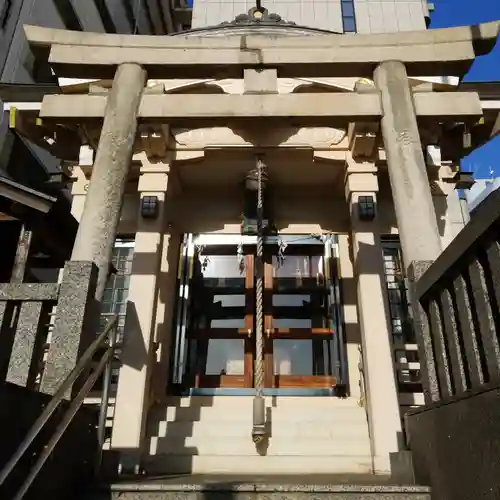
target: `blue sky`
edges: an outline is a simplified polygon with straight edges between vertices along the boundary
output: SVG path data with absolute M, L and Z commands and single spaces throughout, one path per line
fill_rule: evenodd
M 496 20 L 500 20 L 500 0 L 434 0 L 435 11 L 432 15 L 431 28 L 438 28 L 474 24 Z M 489 178 L 492 170 L 495 176 L 500 176 L 500 137 L 497 138 L 473 153 L 463 160 L 461 169 L 475 172 L 476 178 Z M 466 78 L 469 81 L 500 81 L 500 42 L 489 55 L 478 58 Z

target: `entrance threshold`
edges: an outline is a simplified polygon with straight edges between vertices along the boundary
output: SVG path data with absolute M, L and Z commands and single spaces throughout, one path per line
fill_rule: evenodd
M 338 392 L 338 388 L 333 387 L 331 388 L 266 388 L 263 391 L 264 396 L 285 396 L 308 397 L 320 397 L 337 396 Z M 181 391 L 180 395 L 185 396 L 254 396 L 256 393 L 256 389 L 252 388 L 191 388 Z

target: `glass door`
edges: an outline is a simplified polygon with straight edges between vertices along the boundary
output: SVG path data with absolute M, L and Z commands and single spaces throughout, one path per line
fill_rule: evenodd
M 191 282 L 191 297 L 187 327 L 187 369 L 183 379 L 184 385 L 197 388 L 238 388 L 253 387 L 253 347 L 252 336 L 254 329 L 254 263 L 253 248 L 247 246 L 238 250 L 236 245 L 227 244 L 196 246 L 193 262 L 193 274 Z
M 187 234 L 182 247 L 178 278 L 177 312 L 173 353 L 171 386 L 173 391 L 198 390 L 204 394 L 213 389 L 252 389 L 254 385 L 256 314 L 255 279 L 256 273 L 256 238 L 252 236 L 230 235 L 197 235 Z M 343 336 L 338 275 L 336 269 L 335 241 L 331 238 L 327 241 L 307 235 L 293 237 L 267 237 L 264 247 L 264 289 L 263 312 L 265 388 L 270 394 L 281 388 L 292 389 L 333 389 L 345 384 L 347 370 Z M 287 246 L 283 256 L 279 253 L 285 242 Z
M 283 259 L 278 256 L 275 245 L 267 249 L 264 278 L 265 284 L 265 303 L 264 330 L 266 337 L 266 386 L 276 388 L 333 388 L 336 384 L 336 358 L 331 296 L 327 285 L 330 280 L 326 273 L 324 244 L 288 245 Z

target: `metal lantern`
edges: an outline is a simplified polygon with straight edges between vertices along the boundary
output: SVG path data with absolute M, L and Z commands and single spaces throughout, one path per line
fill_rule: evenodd
M 360 196 L 357 203 L 358 209 L 358 216 L 360 220 L 366 221 L 370 221 L 374 219 L 376 214 L 375 200 L 373 196 Z
M 141 200 L 141 216 L 146 219 L 156 219 L 159 214 L 159 200 L 157 196 L 144 196 Z

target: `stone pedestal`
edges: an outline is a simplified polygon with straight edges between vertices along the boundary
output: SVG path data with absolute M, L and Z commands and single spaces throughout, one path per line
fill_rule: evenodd
M 156 164 L 148 171 L 141 174 L 138 188 L 141 194 L 141 201 L 148 197 L 155 197 L 159 203 L 156 217 L 146 218 L 139 208 L 139 214 L 129 291 L 122 360 L 116 399 L 115 416 L 112 438 L 112 448 L 121 451 L 124 457 L 124 470 L 138 466 L 149 405 L 150 383 L 156 360 L 155 349 L 156 310 L 160 280 L 164 278 L 160 275 L 161 263 L 165 256 L 164 240 L 169 237 L 165 235 L 165 200 L 168 181 L 168 164 Z
M 435 260 L 441 251 L 441 242 L 426 169 L 426 164 L 421 144 L 412 95 L 409 85 L 406 69 L 403 63 L 395 61 L 388 61 L 380 64 L 374 74 L 374 80 L 381 94 L 384 115 L 381 122 L 390 180 L 405 265 L 407 269 L 412 261 L 425 260 Z
M 376 214 L 372 220 L 362 220 L 359 215 L 358 205 L 361 197 L 370 197 L 376 202 L 378 187 L 376 169 L 370 164 L 357 164 L 351 163 L 348 169 L 346 181 L 346 196 L 350 207 L 352 231 L 352 246 L 354 261 L 354 272 L 357 283 L 357 296 L 358 316 L 360 325 L 365 389 L 365 402 L 367 410 L 375 472 L 386 473 L 390 471 L 390 453 L 399 451 L 401 435 L 401 425 L 398 396 L 395 378 L 391 334 L 388 323 L 389 316 L 386 287 L 383 266 L 383 256 L 378 231 Z
M 137 130 L 137 114 L 146 80 L 146 73 L 138 64 L 126 63 L 118 67 L 108 99 L 103 126 L 95 159 L 90 183 L 72 254 L 72 260 L 89 261 L 95 262 L 98 268 L 98 278 L 96 292 L 96 299 L 101 301 L 105 288 L 118 224 Z
M 94 297 L 97 278 L 97 268 L 93 262 L 82 262 L 68 261 L 64 268 L 56 311 L 56 316 L 40 388 L 41 392 L 53 395 L 64 380 L 75 367 L 79 359 L 95 338 L 98 324 L 97 308 Z M 66 395 L 68 400 L 71 396 L 71 390 Z

